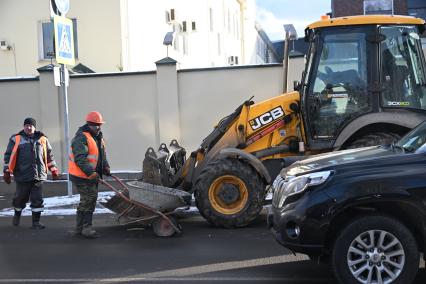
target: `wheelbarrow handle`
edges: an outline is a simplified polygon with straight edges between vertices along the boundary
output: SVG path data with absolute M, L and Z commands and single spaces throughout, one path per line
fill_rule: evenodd
M 127 191 L 128 191 L 128 188 L 121 179 L 114 175 L 111 175 L 112 178 L 120 184 L 123 188 L 124 189 Z
M 105 180 L 101 179 L 97 180 L 102 184 L 103 184 L 109 188 L 113 191 L 118 194 L 122 197 L 126 199 L 128 199 L 124 194 L 123 196 L 122 190 L 117 189 L 111 184 Z

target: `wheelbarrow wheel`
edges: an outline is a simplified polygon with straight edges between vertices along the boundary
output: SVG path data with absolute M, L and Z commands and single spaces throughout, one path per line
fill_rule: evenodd
M 174 236 L 177 232 L 173 226 L 164 218 L 158 218 L 152 223 L 153 230 L 156 236 L 161 237 L 170 237 Z M 177 223 L 176 219 L 173 217 L 169 216 L 170 221 L 177 227 L 179 228 L 180 227 Z

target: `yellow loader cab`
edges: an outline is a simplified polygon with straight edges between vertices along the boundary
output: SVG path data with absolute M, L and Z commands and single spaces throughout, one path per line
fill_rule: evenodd
M 211 224 L 222 227 L 245 227 L 257 217 L 263 206 L 267 187 L 283 167 L 307 155 L 323 152 L 392 142 L 426 119 L 426 66 L 419 35 L 425 31 L 425 21 L 416 18 L 400 16 L 370 15 L 328 19 L 315 22 L 307 27 L 305 39 L 310 43 L 305 69 L 299 82 L 295 82 L 293 91 L 256 103 L 250 100 L 244 102 L 232 113 L 221 120 L 213 130 L 187 158 L 185 150 L 174 139 L 168 148 L 164 143 L 157 152 L 148 148 L 143 165 L 143 182 L 169 187 L 194 193 L 195 201 L 201 215 Z M 119 213 L 116 200 L 112 199 L 105 206 Z
M 425 70 L 426 66 L 419 35 L 425 31 L 425 20 L 406 16 L 368 15 L 326 19 L 314 23 L 308 26 L 305 32 L 305 39 L 311 43 L 305 70 L 299 88 L 301 95 L 301 107 L 306 135 L 307 150 L 318 151 L 351 148 L 390 142 L 401 136 L 425 119 L 426 102 L 425 91 Z

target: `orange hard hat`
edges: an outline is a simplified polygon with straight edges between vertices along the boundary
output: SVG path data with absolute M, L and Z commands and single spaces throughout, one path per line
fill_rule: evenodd
M 102 124 L 104 123 L 102 115 L 101 116 L 100 112 L 94 111 L 88 113 L 85 120 L 88 122 L 96 123 L 98 124 Z

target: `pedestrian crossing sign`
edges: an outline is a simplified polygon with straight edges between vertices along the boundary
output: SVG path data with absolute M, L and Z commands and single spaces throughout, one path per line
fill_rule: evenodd
M 68 19 L 64 17 L 55 16 L 54 19 L 55 48 L 56 59 L 57 63 L 71 65 L 75 65 L 74 50 L 73 29 L 73 25 L 72 20 Z

